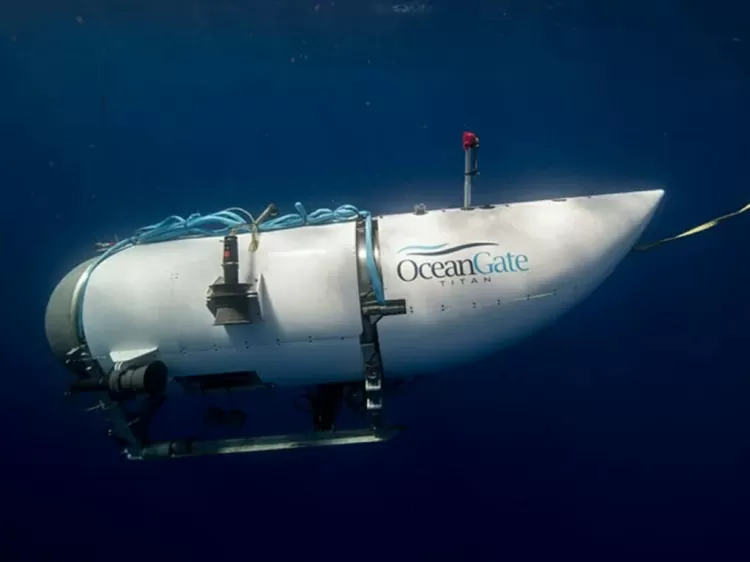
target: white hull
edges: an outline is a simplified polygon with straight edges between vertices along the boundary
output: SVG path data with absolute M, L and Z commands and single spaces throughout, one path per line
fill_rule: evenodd
M 379 221 L 381 258 L 385 290 L 387 298 L 406 298 L 408 315 L 384 318 L 379 324 L 379 336 L 384 364 L 390 373 L 404 373 L 440 369 L 487 356 L 549 325 L 582 300 L 600 285 L 632 248 L 652 217 L 663 195 L 662 190 L 636 192 L 502 205 L 489 210 L 433 212 L 423 216 L 403 215 L 384 217 Z M 440 245 L 439 249 L 428 251 L 402 249 L 416 245 Z M 486 244 L 452 252 L 447 250 L 471 243 Z M 415 262 L 423 274 L 414 279 Z M 442 254 L 437 256 L 409 255 L 414 254 Z
M 341 223 L 262 233 L 256 253 L 246 252 L 251 235 L 239 235 L 241 279 L 258 280 L 262 320 L 249 324 L 216 327 L 206 304 L 206 291 L 220 273 L 221 247 L 219 238 L 199 238 L 130 247 L 106 259 L 92 271 L 82 302 L 82 323 L 89 351 L 106 373 L 117 362 L 153 351 L 175 377 L 253 370 L 265 383 L 298 384 L 362 380 L 363 364 L 360 337 L 362 331 L 355 223 Z M 407 314 L 384 317 L 377 326 L 385 376 L 429 372 L 485 357 L 553 322 L 597 287 L 632 248 L 650 220 L 664 192 L 657 190 L 494 206 L 490 209 L 428 211 L 425 215 L 406 214 L 378 217 L 377 256 L 387 299 L 405 299 Z

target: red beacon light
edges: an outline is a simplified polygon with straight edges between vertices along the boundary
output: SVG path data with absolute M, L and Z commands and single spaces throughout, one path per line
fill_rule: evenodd
M 462 142 L 464 150 L 474 149 L 479 147 L 479 139 L 477 135 L 473 132 L 465 131 L 462 138 Z

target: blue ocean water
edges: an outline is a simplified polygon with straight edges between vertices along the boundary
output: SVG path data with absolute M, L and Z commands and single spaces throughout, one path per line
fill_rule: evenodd
M 126 462 L 103 436 L 104 426 L 62 397 L 70 378 L 49 353 L 42 326 L 47 297 L 63 274 L 92 253 L 92 245 L 174 214 L 206 213 L 237 205 L 259 212 L 271 201 L 289 212 L 297 199 L 311 209 L 349 203 L 381 213 L 461 205 L 463 176 L 462 131 L 473 130 L 482 138 L 475 202 L 502 202 L 661 186 L 668 194 L 645 239 L 665 237 L 747 204 L 749 197 L 750 13 L 742 3 L 657 1 L 426 1 L 395 4 L 365 0 L 208 1 L 30 0 L 0 3 L 0 183 L 3 193 L 6 312 L 4 382 L 0 412 L 0 559 L 11 562 L 37 560 L 234 559 L 259 560 L 378 559 L 529 560 L 581 556 L 606 560 L 660 559 L 676 555 L 722 560 L 745 558 L 750 506 L 750 370 L 748 366 L 748 217 L 739 217 L 697 236 L 628 258 L 593 296 L 549 330 L 491 359 L 416 385 L 389 405 L 389 417 L 410 427 L 407 433 L 383 445 L 148 463 Z

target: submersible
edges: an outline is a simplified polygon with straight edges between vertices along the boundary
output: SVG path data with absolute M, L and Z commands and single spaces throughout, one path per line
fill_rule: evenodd
M 381 441 L 394 436 L 401 429 L 385 422 L 388 382 L 431 373 L 486 357 L 554 322 L 598 287 L 633 247 L 660 204 L 662 189 L 506 204 L 473 205 L 471 190 L 477 167 L 478 137 L 464 132 L 465 169 L 464 203 L 460 208 L 431 210 L 419 205 L 407 213 L 376 216 L 349 206 L 309 213 L 298 203 L 296 214 L 279 216 L 271 205 L 257 220 L 241 209 L 230 209 L 210 216 L 171 217 L 112 245 L 70 271 L 53 290 L 46 313 L 46 334 L 53 352 L 75 375 L 69 394 L 90 396 L 109 424 L 108 432 L 128 458 L 138 459 L 246 452 Z M 310 404 L 312 429 L 301 433 L 202 440 L 180 435 L 155 441 L 148 432 L 151 422 L 176 394 L 271 389 L 283 386 L 304 387 Z M 336 427 L 337 411 L 345 404 L 367 413 L 367 423 L 360 429 L 341 430 Z M 214 411 L 215 416 L 244 420 L 244 412 Z

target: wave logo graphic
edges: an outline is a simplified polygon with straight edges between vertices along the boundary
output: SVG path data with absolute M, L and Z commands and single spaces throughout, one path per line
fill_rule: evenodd
M 408 256 L 434 257 L 447 255 L 467 249 L 482 247 L 498 246 L 498 243 L 488 242 L 475 242 L 452 246 L 447 244 L 433 245 L 414 245 L 406 246 L 397 251 L 398 254 L 403 254 Z
M 509 252 L 500 253 L 497 249 L 499 243 L 484 241 L 473 242 L 453 245 L 447 243 L 435 245 L 407 245 L 395 252 L 401 256 L 395 271 L 401 281 L 408 283 L 420 280 L 427 281 L 437 281 L 444 286 L 450 286 L 483 283 L 491 283 L 496 274 L 521 273 L 529 270 L 529 258 L 526 254 Z M 472 249 L 472 251 L 459 256 L 452 255 Z

